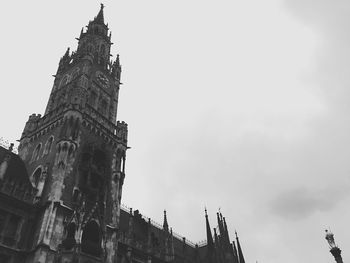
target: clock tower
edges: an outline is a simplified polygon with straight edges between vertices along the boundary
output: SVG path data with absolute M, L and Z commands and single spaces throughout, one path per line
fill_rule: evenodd
M 116 262 L 117 242 L 123 181 L 125 176 L 125 159 L 127 147 L 127 123 L 116 121 L 120 83 L 121 67 L 118 56 L 112 62 L 110 51 L 112 43 L 108 26 L 104 21 L 103 7 L 102 3 L 98 15 L 81 31 L 77 49 L 72 52 L 68 49 L 60 60 L 54 82 L 44 116 L 32 114 L 25 126 L 20 140 L 19 155 L 26 165 L 31 183 L 37 190 L 35 199 L 38 215 L 36 220 L 32 259 L 28 262 Z

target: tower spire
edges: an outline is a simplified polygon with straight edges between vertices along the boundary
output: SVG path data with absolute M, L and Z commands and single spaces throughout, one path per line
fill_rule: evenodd
M 104 4 L 101 3 L 100 5 L 101 5 L 98 15 L 95 17 L 94 22 L 101 24 L 104 24 L 104 15 L 103 11 L 104 7 Z
M 166 210 L 164 210 L 164 216 L 163 225 L 163 229 L 168 232 L 169 229 L 167 219 Z
M 220 239 L 223 239 L 224 237 L 224 229 L 223 225 L 221 212 L 217 212 L 217 218 L 219 229 L 220 235 Z
M 104 7 L 101 3 L 101 8 L 88 26 L 86 32 L 80 31 L 77 49 L 72 52 L 68 48 L 60 60 L 44 116 L 34 114 L 30 116 L 24 128 L 19 146 L 19 154 L 22 160 L 19 164 L 25 181 L 13 181 L 9 185 L 11 192 L 16 199 L 24 201 L 27 205 L 42 206 L 40 213 L 34 209 L 28 210 L 28 214 L 23 213 L 24 218 L 38 218 L 38 222 L 23 223 L 23 227 L 34 229 L 28 232 L 17 231 L 25 234 L 34 245 L 33 260 L 43 257 L 45 263 L 58 252 L 57 247 L 50 249 L 48 245 L 53 240 L 76 255 L 79 262 L 83 259 L 74 253 L 77 244 L 80 251 L 95 257 L 104 262 L 116 262 L 118 246 L 118 232 L 120 228 L 120 205 L 125 174 L 124 170 L 127 148 L 127 123 L 118 121 L 116 117 L 119 99 L 120 77 L 121 68 L 119 64 L 116 71 L 118 78 L 113 77 L 110 66 L 110 49 L 111 45 L 108 26 L 104 22 Z M 140 217 L 136 212 L 129 217 L 129 222 L 125 243 L 129 246 L 135 242 L 134 230 Z M 57 216 L 64 213 L 65 208 L 73 212 L 66 220 L 56 220 Z M 22 228 L 22 214 L 12 218 Z M 3 177 L 6 164 L 2 164 L 2 157 L 0 163 L 0 178 Z M 80 243 L 65 242 L 69 239 L 74 240 L 77 234 L 81 237 Z M 61 235 L 61 232 L 52 231 L 52 226 L 63 231 L 68 235 Z M 65 207 L 55 205 L 64 201 Z M 45 248 L 39 249 L 41 244 L 45 244 Z M 131 247 L 127 253 L 131 256 Z M 39 236 L 33 236 L 37 231 Z M 42 130 L 47 131 L 44 136 Z M 104 247 L 104 242 L 109 245 Z
M 213 239 L 210 226 L 208 217 L 207 213 L 207 209 L 205 207 L 205 216 L 206 222 L 207 246 L 207 254 L 209 262 L 209 263 L 213 263 L 215 260 L 215 254 L 214 256 L 215 251 Z

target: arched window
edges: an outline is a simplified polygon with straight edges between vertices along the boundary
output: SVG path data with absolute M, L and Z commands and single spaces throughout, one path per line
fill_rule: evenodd
M 72 201 L 74 202 L 78 202 L 79 194 L 79 189 L 75 188 L 74 188 L 72 197 Z
M 73 238 L 74 240 L 75 236 L 76 227 L 75 223 L 70 223 L 67 227 L 67 238 Z
M 63 144 L 62 151 L 67 151 L 68 149 L 68 143 L 66 142 Z
M 72 115 L 67 122 L 66 122 L 64 127 L 65 131 L 65 136 L 70 137 L 71 135 L 71 133 L 73 128 L 74 122 L 74 118 Z M 68 149 L 68 145 L 67 143 L 67 147 Z
M 3 210 L 0 210 L 0 233 L 4 231 L 2 230 L 4 230 L 7 216 L 8 213 Z
M 124 154 L 121 158 L 121 165 L 120 169 L 121 167 L 121 172 L 123 172 L 124 174 L 125 170 L 124 172 L 125 168 L 125 156 Z
M 38 144 L 33 153 L 31 161 L 33 162 L 34 161 L 38 159 L 36 158 L 38 158 L 41 147 L 42 144 L 40 144 L 42 143 Z
M 42 168 L 40 167 L 36 169 L 32 176 L 32 182 L 33 186 L 37 188 L 41 177 L 42 172 Z
M 45 148 L 43 152 L 43 156 L 44 155 L 50 154 L 49 153 L 51 149 L 52 144 L 54 139 L 52 135 L 48 140 L 45 145 Z
M 90 221 L 83 229 L 82 238 L 81 244 L 82 252 L 96 256 L 100 256 L 102 251 L 101 248 L 101 243 L 100 232 L 98 224 L 94 221 Z
M 76 243 L 75 240 L 76 224 L 74 223 L 70 223 L 66 228 L 66 238 L 62 243 L 63 247 L 68 250 L 72 249 Z
M 68 150 L 68 157 L 71 157 L 73 155 L 74 151 L 74 146 L 72 145 L 71 144 Z
M 74 139 L 75 140 L 78 136 L 79 135 L 80 121 L 78 117 L 75 121 L 74 126 L 72 130 L 72 139 Z
M 125 160 L 125 153 L 121 150 L 119 149 L 117 152 L 116 166 L 116 170 L 119 171 L 124 172 Z
M 20 216 L 12 214 L 9 219 L 5 229 L 4 230 L 4 236 L 9 237 L 6 239 L 4 239 L 6 245 L 8 245 L 12 246 L 14 241 L 15 241 L 17 233 L 19 232 L 19 226 L 21 218 Z

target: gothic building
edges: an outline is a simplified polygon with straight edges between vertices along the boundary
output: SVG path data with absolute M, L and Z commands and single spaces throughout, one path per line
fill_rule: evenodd
M 107 25 L 104 21 L 103 4 L 99 13 L 80 34 L 76 51 L 72 52 L 68 49 L 60 60 L 44 116 L 32 114 L 25 125 L 18 147 L 18 154 L 13 151 L 13 144 L 7 149 L 0 146 L 0 263 L 39 263 L 50 262 L 65 263 L 72 262 L 93 263 L 97 262 L 118 263 L 144 262 L 151 263 L 173 262 L 186 263 L 245 263 L 238 237 L 231 243 L 225 219 L 221 213 L 217 213 L 217 226 L 212 233 L 206 210 L 205 215 L 207 238 L 206 244 L 194 244 L 174 233 L 169 226 L 165 210 L 163 226 L 159 225 L 141 215 L 138 210 L 133 211 L 121 207 L 121 200 L 124 183 L 126 154 L 128 147 L 128 125 L 122 121 L 116 121 L 119 96 L 121 67 L 118 55 L 114 61 L 110 61 L 111 34 Z

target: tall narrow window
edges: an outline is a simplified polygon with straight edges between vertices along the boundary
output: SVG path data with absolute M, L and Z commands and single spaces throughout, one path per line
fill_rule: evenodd
M 76 243 L 75 240 L 76 225 L 75 223 L 71 223 L 67 226 L 66 231 L 66 238 L 62 243 L 63 247 L 68 250 L 72 249 Z
M 121 163 L 121 168 L 120 166 L 121 172 L 123 172 L 124 174 L 125 170 L 125 156 L 122 156 L 120 161 Z
M 79 197 L 79 190 L 78 189 L 74 189 L 73 191 L 72 200 L 73 202 L 77 202 Z
M 104 55 L 105 53 L 105 46 L 103 43 L 100 47 L 100 51 L 101 55 Z
M 124 161 L 124 153 L 119 149 L 117 152 L 116 166 L 116 170 L 119 171 L 123 171 Z
M 101 100 L 100 105 L 100 112 L 102 115 L 106 115 L 107 109 L 107 104 L 106 100 L 102 99 L 104 100 Z
M 13 237 L 14 238 L 17 232 L 19 223 L 20 221 L 20 217 L 16 215 L 11 215 L 10 220 L 9 220 L 5 230 L 5 236 L 9 237 Z
M 39 168 L 37 168 L 33 174 L 32 178 L 32 182 L 33 186 L 37 188 L 39 183 L 42 172 L 42 170 L 40 166 Z
M 19 230 L 19 226 L 21 218 L 19 216 L 15 215 L 12 214 L 9 219 L 5 229 L 4 234 L 3 242 L 8 246 L 14 246 L 17 240 L 17 234 Z
M 51 147 L 54 139 L 52 135 L 48 140 L 45 145 L 45 149 L 44 150 L 43 155 L 46 155 L 50 153 Z
M 0 211 L 0 234 L 1 236 L 5 228 L 5 224 L 7 213 L 5 211 L 1 210 Z
M 41 147 L 41 143 L 39 144 L 38 144 L 33 153 L 31 161 L 34 161 L 38 159 L 36 158 L 38 158 Z
M 67 238 L 75 238 L 76 225 L 74 223 L 70 223 L 67 227 Z
M 82 235 L 82 251 L 85 253 L 90 254 L 96 256 L 100 256 L 102 251 L 100 241 L 101 243 L 99 227 L 97 223 L 95 221 L 91 221 L 84 227 Z

